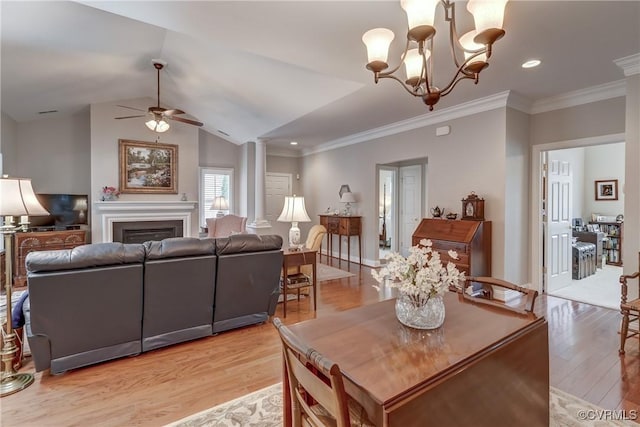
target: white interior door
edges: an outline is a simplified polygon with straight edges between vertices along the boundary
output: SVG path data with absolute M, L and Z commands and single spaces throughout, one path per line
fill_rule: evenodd
M 547 294 L 572 283 L 572 248 L 571 244 L 572 232 L 571 226 L 572 188 L 572 177 L 571 164 L 566 161 L 550 159 L 547 165 L 546 182 L 546 218 L 544 230 L 545 241 L 544 256 L 544 264 L 546 268 L 545 281 Z
M 408 255 L 408 250 L 411 246 L 412 236 L 419 222 L 422 215 L 421 211 L 422 201 L 421 195 L 422 193 L 422 169 L 420 165 L 413 165 L 411 166 L 401 167 L 399 172 L 400 178 L 400 226 L 399 251 L 404 256 Z
M 267 173 L 266 176 L 265 190 L 266 194 L 266 220 L 270 221 L 273 225 L 282 211 L 284 204 L 285 196 L 290 196 L 292 191 L 292 174 Z

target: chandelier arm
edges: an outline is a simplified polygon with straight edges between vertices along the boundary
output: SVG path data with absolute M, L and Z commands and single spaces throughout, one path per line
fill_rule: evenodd
M 442 92 L 441 95 L 443 97 L 449 94 L 461 80 L 470 79 L 474 79 L 477 84 L 478 80 L 478 75 L 472 76 L 463 73 L 463 74 L 456 78 L 451 82 L 449 84 Z
M 456 52 L 456 45 L 464 52 L 464 47 L 459 43 L 459 39 L 456 27 L 455 8 L 455 3 L 453 3 L 448 0 L 441 0 L 443 5 L 445 9 L 445 20 L 449 22 L 450 45 L 451 55 L 456 67 L 460 68 L 460 64 L 457 57 Z
M 392 79 L 396 81 L 410 94 L 414 96 L 421 96 L 421 94 L 417 92 L 410 89 L 409 88 L 402 80 L 395 76 L 391 74 L 387 74 L 383 75 L 380 75 L 380 78 L 388 78 Z
M 474 73 L 470 72 L 464 70 L 464 68 L 470 60 L 480 54 L 478 53 L 472 56 L 459 66 L 456 72 L 453 77 L 450 81 L 441 92 L 441 96 L 444 96 L 451 92 L 451 91 L 460 80 L 465 79 L 474 79 L 477 84 L 479 77 L 478 73 Z
M 407 40 L 404 51 L 401 57 L 401 59 L 399 63 L 396 67 L 389 71 L 379 73 L 379 77 L 382 78 L 388 77 L 392 77 L 392 74 L 396 72 L 402 65 L 403 64 L 408 51 L 409 49 L 410 41 L 407 37 Z

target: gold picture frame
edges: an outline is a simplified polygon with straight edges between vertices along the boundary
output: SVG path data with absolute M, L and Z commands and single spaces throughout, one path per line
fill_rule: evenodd
M 595 180 L 595 201 L 618 200 L 618 179 L 612 179 L 610 180 Z
M 121 193 L 156 193 L 177 194 L 177 179 L 178 145 L 119 139 L 119 185 Z

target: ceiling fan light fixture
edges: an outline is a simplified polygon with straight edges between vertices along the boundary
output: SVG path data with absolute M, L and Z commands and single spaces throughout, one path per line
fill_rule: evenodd
M 155 132 L 161 133 L 166 131 L 169 130 L 170 126 L 166 121 L 162 119 L 158 120 L 155 119 L 151 119 L 145 123 L 147 127 L 151 130 Z

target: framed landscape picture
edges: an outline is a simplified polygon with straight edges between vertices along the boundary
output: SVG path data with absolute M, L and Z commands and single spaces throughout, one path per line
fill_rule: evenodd
M 119 184 L 121 193 L 160 193 L 177 194 L 177 179 L 178 145 L 127 140 L 120 139 L 119 144 Z
M 618 200 L 618 182 L 617 178 L 612 180 L 595 180 L 595 200 Z

